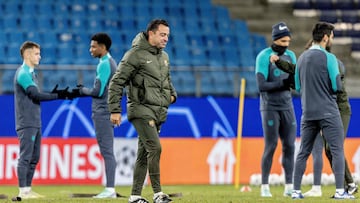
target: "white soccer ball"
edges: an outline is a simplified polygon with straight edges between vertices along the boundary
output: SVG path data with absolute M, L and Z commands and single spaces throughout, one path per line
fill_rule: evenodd
M 252 174 L 250 177 L 250 185 L 256 186 L 260 186 L 261 184 L 261 174 Z
M 278 174 L 274 173 L 272 174 L 270 174 L 269 177 L 269 184 L 272 185 L 279 185 L 281 181 L 280 180 L 280 176 Z

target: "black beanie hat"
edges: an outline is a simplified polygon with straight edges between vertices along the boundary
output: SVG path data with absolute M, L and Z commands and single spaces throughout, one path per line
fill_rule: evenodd
M 273 41 L 274 41 L 285 36 L 287 36 L 291 37 L 290 31 L 286 24 L 283 22 L 279 22 L 281 23 L 278 23 L 272 26 L 272 37 Z

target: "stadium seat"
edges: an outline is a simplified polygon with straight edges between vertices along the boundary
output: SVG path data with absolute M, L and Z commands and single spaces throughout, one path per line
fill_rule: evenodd
M 3 8 L 4 14 L 10 15 L 14 15 L 20 13 L 21 13 L 21 8 L 20 6 L 21 4 L 17 2 L 7 1 L 9 2 L 7 2 L 3 4 Z
M 233 71 L 238 71 L 241 65 L 238 53 L 237 54 L 237 50 L 229 49 L 223 49 L 224 60 L 224 64 L 226 68 L 226 70 Z
M 8 45 L 6 49 L 5 58 L 5 63 L 8 64 L 21 64 L 22 62 L 22 60 L 20 54 L 20 43 L 18 44 L 11 43 L 13 44 Z
M 38 11 L 40 16 L 47 16 L 49 19 L 49 16 L 53 15 L 54 11 L 54 9 L 53 4 L 49 3 L 37 3 Z
M 54 21 L 54 29 L 59 32 L 68 31 L 70 28 L 70 21 L 66 16 L 62 16 L 58 15 L 53 19 Z
M 14 15 L 5 15 L 7 16 L 3 16 L 3 26 L 6 32 L 7 31 L 13 32 L 17 31 L 20 26 L 20 22 L 18 21 L 20 21 L 18 17 Z
M 188 49 L 186 48 L 179 48 L 174 50 L 172 62 L 173 62 L 174 66 L 189 66 L 191 65 L 190 61 L 190 57 L 191 57 Z
M 200 47 L 196 48 L 195 49 L 194 47 L 190 49 L 190 58 L 192 66 L 197 67 L 207 67 L 209 65 L 208 62 L 208 58 L 205 52 L 205 50 Z
M 37 16 L 35 19 L 37 27 L 38 30 L 42 32 L 45 31 L 52 30 L 54 29 L 54 25 L 53 18 L 49 18 L 49 16 L 43 15 L 39 15 L 41 16 Z
M 151 16 L 154 18 L 163 18 L 167 17 L 166 9 L 164 4 L 158 3 L 153 3 L 155 4 L 151 6 L 150 9 Z M 164 0 L 156 0 L 159 1 L 166 1 Z M 171 27 L 173 26 L 171 25 L 170 25 Z
M 303 10 L 307 10 L 312 9 L 311 2 L 311 0 L 295 0 L 293 4 L 293 9 L 298 10 L 296 9 Z
M 208 59 L 209 69 L 212 70 L 224 70 L 225 65 L 224 64 L 224 58 L 222 54 L 221 50 L 217 49 L 208 49 Z
M 65 65 L 73 64 L 75 59 L 73 58 L 74 56 L 74 52 L 73 47 L 67 44 L 59 44 L 61 45 L 57 46 L 56 54 L 57 64 L 67 64 Z
M 349 11 L 343 12 L 341 14 L 341 21 L 346 23 L 350 23 L 354 24 L 359 22 L 359 17 L 358 10 L 353 10 Z
M 213 49 L 217 49 L 221 46 L 219 38 L 217 34 L 207 34 L 205 35 L 204 36 L 205 46 L 208 50 Z
M 338 12 L 335 10 L 327 10 L 325 11 L 320 11 L 320 15 L 319 17 L 320 21 L 332 23 L 335 23 L 339 21 L 340 19 L 339 15 L 338 17 Z
M 11 93 L 13 93 L 14 87 L 13 82 L 16 70 L 12 69 L 4 69 L 2 73 L 1 83 L 2 85 L 2 89 L 1 91 L 6 94 Z
M 48 45 L 41 45 L 41 59 L 40 64 L 55 64 L 57 63 L 56 58 L 56 48 L 54 46 Z
M 20 29 L 28 32 L 29 31 L 36 31 L 38 28 L 37 22 L 36 18 L 33 17 L 33 15 L 25 15 L 20 18 L 19 19 L 19 23 Z
M 322 10 L 330 10 L 334 8 L 333 5 L 333 1 L 329 0 L 312 0 L 312 4 L 315 9 Z

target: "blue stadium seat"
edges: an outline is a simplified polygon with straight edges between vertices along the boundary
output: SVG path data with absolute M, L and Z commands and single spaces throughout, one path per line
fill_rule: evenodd
M 225 66 L 227 70 L 235 71 L 239 70 L 241 65 L 239 55 L 236 50 L 230 49 L 223 49 L 224 61 Z
M 204 49 L 201 47 L 197 47 L 199 48 L 192 47 L 190 50 L 191 62 L 192 66 L 197 67 L 206 67 L 210 64 L 208 64 L 208 59 Z
M 242 44 L 238 44 L 238 43 L 237 39 L 235 35 L 229 32 L 225 33 L 220 34 L 220 43 L 221 43 L 223 48 L 236 49 L 238 45 L 239 46 L 242 46 Z
M 206 34 L 205 36 L 204 34 L 204 39 L 206 48 L 209 49 L 217 49 L 221 46 L 219 38 L 217 34 Z
M 96 74 L 95 69 L 93 70 L 82 70 L 81 72 L 82 76 L 82 80 L 81 84 L 82 84 L 86 87 L 93 87 Z
M 214 94 L 214 92 L 216 84 L 215 79 L 212 75 L 213 74 L 209 74 L 209 72 L 201 72 L 201 79 L 200 77 L 201 83 L 201 93 L 204 97 L 206 95 L 210 95 Z
M 254 56 L 255 56 L 263 49 L 267 47 L 268 47 L 267 42 L 265 36 L 258 34 L 256 34 L 252 33 L 251 36 L 251 46 L 253 47 L 254 51 Z
M 40 32 L 41 38 L 43 39 L 42 46 L 53 46 L 54 44 L 58 44 L 60 42 L 58 36 L 59 35 L 55 32 L 48 31 L 48 32 L 43 31 L 45 32 Z
M 169 4 L 167 8 L 166 8 L 168 16 L 172 17 L 176 17 L 182 19 L 184 18 L 184 14 L 182 8 L 173 4 Z M 175 0 L 174 2 L 176 2 Z
M 185 4 L 183 8 L 184 14 L 184 19 L 191 20 L 195 20 L 199 19 L 199 14 L 196 6 L 192 4 Z
M 75 32 L 79 32 L 83 31 L 88 30 L 87 24 L 88 26 L 87 20 L 84 16 L 84 18 L 78 17 L 76 18 L 71 18 L 69 22 L 69 27 L 71 31 Z
M 83 45 L 79 46 L 74 47 L 74 54 L 73 58 L 74 62 L 73 64 L 84 65 L 91 64 L 91 63 L 93 59 L 89 51 L 89 46 Z
M 194 72 L 190 71 L 177 71 L 179 79 L 177 83 L 177 86 L 175 86 L 176 89 L 179 94 L 188 95 L 194 95 L 196 90 L 196 84 Z
M 216 29 L 217 29 L 216 24 L 216 22 L 214 18 L 210 16 L 207 18 L 200 18 L 199 20 L 200 24 L 200 28 L 205 35 L 212 34 L 217 34 Z
M 28 40 L 38 43 L 41 45 L 43 40 L 42 41 L 42 37 L 40 33 L 38 32 L 30 31 L 26 33 L 25 34 L 25 39 Z
M 36 31 L 38 29 L 36 18 L 32 15 L 24 15 L 20 18 L 19 19 L 19 25 L 21 30 L 24 30 L 28 32 L 29 31 Z
M 16 70 L 12 69 L 4 69 L 3 73 L 2 74 L 1 82 L 2 86 L 2 92 L 7 94 L 8 93 L 13 93 L 14 89 L 14 87 L 13 82 Z
M 349 10 L 358 9 L 358 1 L 350 0 L 337 0 L 337 1 L 333 3 L 335 4 L 334 7 L 341 10 Z
M 253 69 L 255 65 L 255 58 L 253 50 L 249 49 L 241 49 L 239 54 L 240 58 L 240 64 L 243 70 L 246 70 Z
M 197 20 L 193 19 L 191 19 L 185 18 L 183 22 L 184 22 L 184 24 L 185 32 L 190 35 L 202 33 L 202 30 L 200 29 L 200 25 Z
M 92 2 L 94 3 L 90 3 L 86 6 L 85 10 L 86 9 L 89 16 L 95 16 L 101 19 L 101 17 L 99 17 L 104 15 L 102 11 L 102 5 L 97 3 L 98 2 Z
M 20 54 L 20 43 L 18 44 L 11 44 L 7 46 L 6 50 L 5 59 L 5 63 L 8 64 L 21 64 L 22 62 L 22 60 Z
M 311 0 L 295 0 L 293 4 L 293 9 L 305 10 L 312 9 L 311 2 Z
M 41 16 L 37 16 L 35 19 L 37 25 L 37 29 L 40 31 L 45 31 L 52 30 L 54 29 L 54 25 L 53 18 L 48 17 L 50 16 L 43 15 L 39 15 Z
M 3 26 L 5 29 L 5 31 L 8 31 L 13 32 L 17 31 L 20 26 L 20 22 L 18 21 L 20 21 L 18 17 L 14 15 L 5 15 L 7 16 L 3 16 Z
M 74 56 L 74 52 L 73 47 L 67 44 L 59 44 L 61 45 L 57 46 L 56 54 L 57 64 L 73 64 L 75 59 L 73 58 Z
M 320 15 L 319 17 L 320 21 L 328 22 L 331 23 L 335 23 L 339 21 L 340 19 L 339 15 L 338 17 L 338 12 L 335 10 L 328 10 L 324 11 L 320 11 Z
M 12 45 L 20 47 L 20 46 L 25 40 L 25 34 L 22 32 L 8 32 L 7 34 L 8 36 L 9 44 Z
M 58 15 L 53 19 L 54 21 L 54 29 L 57 31 L 68 31 L 70 28 L 70 20 L 65 16 Z
M 256 81 L 255 72 L 253 71 L 242 71 L 244 72 L 240 72 L 240 79 L 243 78 L 246 80 L 246 84 L 245 93 L 247 95 L 253 96 L 257 96 L 258 94 L 258 90 Z
M 47 16 L 49 19 L 49 16 L 53 15 L 54 11 L 54 9 L 53 4 L 49 3 L 39 3 L 37 4 L 38 8 L 38 11 L 40 16 Z
M 329 10 L 334 9 L 333 4 L 334 3 L 330 0 L 312 0 L 312 4 L 313 8 L 320 10 Z
M 120 18 L 121 20 L 126 19 L 133 19 L 136 14 L 133 6 L 126 6 L 122 5 L 118 7 L 119 9 L 119 15 L 122 17 Z
M 5 63 L 5 57 L 4 57 L 6 52 L 5 47 L 6 46 L 0 46 L 0 56 L 4 56 L 2 57 L 0 57 L 0 62 L 1 64 Z
M 221 50 L 217 49 L 208 49 L 208 60 L 209 68 L 212 70 L 224 70 L 225 67 L 224 62 L 224 58 L 222 54 Z
M 214 93 L 218 95 L 223 95 L 221 96 L 228 95 L 233 95 L 234 91 L 233 82 L 232 73 L 228 74 L 230 73 L 223 71 L 213 71 L 208 74 L 211 74 L 214 79 L 215 83 Z
M 145 4 L 140 4 L 135 7 L 134 6 L 134 10 L 135 16 L 134 14 L 135 19 L 139 19 L 139 18 L 143 19 L 147 19 L 148 20 L 152 18 L 152 14 L 150 10 L 150 6 Z
M 87 8 L 87 5 L 85 3 L 81 3 L 80 2 L 76 3 L 73 3 L 70 8 L 70 12 L 71 18 L 84 18 L 88 16 L 86 8 Z
M 45 45 L 41 45 L 41 59 L 40 63 L 43 64 L 55 64 L 57 63 L 56 58 L 56 50 L 55 46 Z
M 200 48 L 204 46 L 205 46 L 205 44 L 204 39 L 202 34 L 198 34 L 195 33 L 191 34 L 188 36 L 189 43 L 189 46 L 193 47 L 197 47 Z
M 104 32 L 105 28 L 104 23 L 100 18 L 96 17 L 88 17 L 86 22 L 87 24 L 87 32 L 94 33 L 100 32 Z
M 350 11 L 342 12 L 341 19 L 342 22 L 350 23 L 354 24 L 359 22 L 359 19 L 358 10 L 354 10 Z
M 214 6 L 214 11 L 216 18 L 218 21 L 219 22 L 230 22 L 230 16 L 229 12 L 227 8 L 222 6 Z
M 185 48 L 179 48 L 174 50 L 172 62 L 173 62 L 174 66 L 189 66 L 191 65 L 190 60 L 189 60 L 191 56 L 190 55 L 189 50 Z
M 155 4 L 151 6 L 150 9 L 151 16 L 154 18 L 163 18 L 168 17 L 165 5 L 160 3 L 153 3 Z M 158 0 L 161 1 L 165 1 L 163 0 Z M 172 27 L 172 25 L 169 26 Z
M 15 14 L 21 13 L 21 8 L 20 6 L 21 4 L 17 2 L 16 2 L 9 1 L 4 4 L 3 3 L 3 8 L 4 14 L 17 15 Z
M 36 13 L 38 13 L 38 5 L 42 3 L 38 3 L 34 1 L 25 1 L 23 2 L 19 5 L 21 10 L 22 10 L 22 13 L 26 15 Z

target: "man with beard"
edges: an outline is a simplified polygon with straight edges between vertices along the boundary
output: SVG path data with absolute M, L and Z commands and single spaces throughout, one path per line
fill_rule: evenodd
M 291 96 L 290 86 L 293 82 L 293 75 L 283 72 L 274 64 L 269 61 L 270 56 L 274 54 L 278 55 L 281 59 L 292 63 L 296 63 L 296 57 L 293 51 L 287 49 L 291 40 L 290 30 L 283 21 L 272 26 L 272 35 L 273 43 L 270 47 L 266 48 L 259 53 L 256 59 L 256 78 L 258 87 L 260 94 L 260 110 L 261 114 L 263 131 L 265 140 L 265 145 L 261 164 L 262 174 L 261 197 L 272 197 L 269 186 L 269 176 L 271 169 L 274 152 L 277 146 L 279 136 L 282 144 L 282 164 L 285 174 L 285 181 L 284 196 L 291 196 L 292 188 L 294 162 L 294 158 L 296 131 L 296 120 Z
M 296 90 L 300 91 L 302 108 L 301 129 L 300 128 L 301 142 L 300 149 L 296 159 L 294 174 L 294 189 L 292 195 L 292 199 L 299 199 L 304 198 L 301 192 L 301 185 L 302 177 L 306 168 L 306 163 L 310 154 L 319 131 L 321 131 L 330 149 L 332 157 L 332 168 L 335 178 L 336 190 L 333 199 L 354 199 L 354 195 L 349 195 L 344 189 L 344 179 L 345 163 L 343 143 L 344 143 L 344 129 L 336 99 L 336 94 L 342 90 L 341 74 L 340 76 L 338 61 L 335 55 L 327 51 L 325 47 L 330 47 L 332 43 L 334 35 L 333 31 L 334 27 L 331 23 L 320 22 L 314 25 L 312 32 L 313 44 L 309 49 L 303 52 L 299 58 L 295 72 L 295 82 Z

